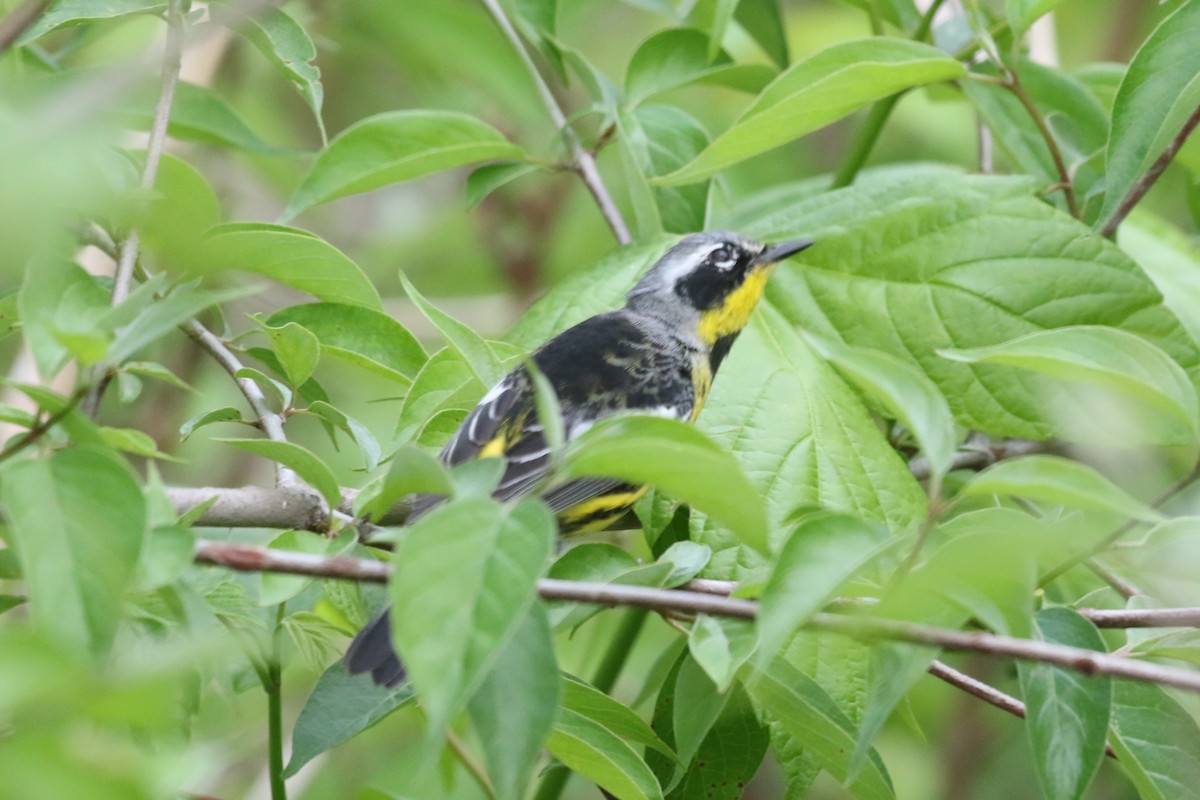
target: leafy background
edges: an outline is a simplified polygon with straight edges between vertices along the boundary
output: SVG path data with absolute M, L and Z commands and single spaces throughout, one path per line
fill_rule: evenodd
M 1191 628 L 1100 630 L 1075 610 L 1197 606 L 1195 501 L 1200 258 L 1195 248 L 1200 147 L 1189 140 L 1130 216 L 1120 206 L 1200 103 L 1200 3 L 1120 0 L 945 0 L 936 15 L 910 0 L 630 0 L 212 3 L 207 9 L 153 0 L 6 1 L 0 32 L 0 333 L 4 364 L 0 577 L 0 797 L 285 797 L 360 797 L 598 797 L 597 783 L 617 797 L 1188 798 L 1200 783 L 1196 695 L 1033 663 L 939 656 L 1028 704 L 1027 724 L 926 675 L 934 649 L 801 628 L 837 596 L 879 597 L 878 616 L 1111 651 L 1195 675 L 1197 637 Z M 638 510 L 645 530 L 592 537 L 559 555 L 547 512 L 532 500 L 507 508 L 487 501 L 488 465 L 444 474 L 430 458 L 490 383 L 551 334 L 615 304 L 678 233 L 705 227 L 734 229 L 770 241 L 808 235 L 819 243 L 776 272 L 764 303 L 724 367 L 696 432 L 648 419 L 598 427 L 560 454 L 563 475 L 609 472 L 659 485 Z M 216 507 L 182 513 L 180 487 L 292 486 L 298 478 L 334 507 L 343 487 L 362 488 L 351 512 L 376 519 L 404 493 L 451 488 L 458 499 L 408 531 L 388 527 L 398 571 L 391 587 L 192 565 L 197 538 L 320 556 L 375 556 L 338 525 L 270 521 L 266 494 L 214 525 Z M 535 599 L 538 576 L 675 588 L 694 578 L 736 581 L 761 604 L 758 624 L 704 614 L 693 620 Z M 420 694 L 378 691 L 335 666 L 349 635 L 387 598 L 398 608 L 396 632 Z M 162 80 L 177 45 L 184 52 L 161 162 L 145 186 Z M 618 211 L 606 213 L 577 173 L 590 152 Z M 494 20 L 496 10 L 516 27 L 540 79 Z M 133 282 L 112 280 L 112 261 L 138 256 Z M 547 83 L 572 133 L 546 108 L 536 80 Z M 980 450 L 1013 456 L 976 475 Z

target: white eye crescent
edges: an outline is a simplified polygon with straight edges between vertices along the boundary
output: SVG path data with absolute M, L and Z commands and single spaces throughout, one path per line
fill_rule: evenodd
M 712 264 L 722 270 L 729 270 L 738 263 L 736 255 L 729 247 L 723 246 L 711 252 L 709 259 Z

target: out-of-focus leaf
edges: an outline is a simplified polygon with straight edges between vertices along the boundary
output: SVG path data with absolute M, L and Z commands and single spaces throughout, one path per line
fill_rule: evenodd
M 636 105 L 656 94 L 691 84 L 700 83 L 718 84 L 758 93 L 775 75 L 771 69 L 762 65 L 738 65 L 724 52 L 718 53 L 715 58 L 709 55 L 709 37 L 695 28 L 677 28 L 658 32 L 641 43 L 630 59 L 625 78 L 625 92 L 631 104 Z
M 407 444 L 398 449 L 392 456 L 386 473 L 375 489 L 364 489 L 355 499 L 355 513 L 369 516 L 375 519 L 381 518 L 396 502 L 409 495 L 426 493 L 450 496 L 454 490 L 444 466 L 433 456 L 421 449 Z
M 58 451 L 47 459 L 6 463 L 0 488 L 5 510 L 9 545 L 16 550 L 29 597 L 30 613 L 35 625 L 68 644 L 103 654 L 109 647 L 120 623 L 123 595 L 132 580 L 143 543 L 147 514 L 142 493 L 129 468 L 110 452 L 91 447 L 79 447 Z
M 201 290 L 194 287 L 180 287 L 164 297 L 155 301 L 118 332 L 109 349 L 106 358 L 113 363 L 121 363 L 174 329 L 177 325 L 190 319 L 209 307 L 254 293 L 258 289 L 251 287 L 242 287 L 216 291 Z M 113 309 L 115 316 L 121 312 L 121 307 Z
M 1200 31 L 1200 4 L 1188 2 L 1182 4 L 1155 29 L 1132 59 L 1114 101 L 1106 162 L 1107 176 L 1104 204 L 1098 218 L 1098 227 L 1109 220 L 1134 184 L 1182 127 L 1184 121 L 1195 109 L 1200 98 L 1200 81 L 1195 80 L 1200 71 L 1200 50 L 1193 46 Z
M 171 111 L 168 133 L 174 138 L 223 146 L 261 154 L 281 154 L 288 151 L 265 142 L 255 133 L 241 116 L 214 90 L 181 80 L 176 86 Z M 149 130 L 152 124 L 159 87 L 155 85 L 134 94 L 121 109 L 121 115 L 132 127 Z
M 19 46 L 24 46 L 52 31 L 65 26 L 138 14 L 156 14 L 164 10 L 167 4 L 161 0 L 105 0 L 101 2 L 94 0 L 56 0 L 14 43 Z
M 472 171 L 467 180 L 466 197 L 468 207 L 475 208 L 492 193 L 511 182 L 541 169 L 535 164 L 524 162 L 503 162 L 479 167 Z
M 786 26 L 779 0 L 740 0 L 735 10 L 735 19 L 758 44 L 777 66 L 782 69 L 788 67 L 790 60 L 786 32 Z
M 455 167 L 492 160 L 523 158 L 522 150 L 489 125 L 465 114 L 445 111 L 416 110 L 388 112 L 361 120 L 337 135 L 321 153 L 293 195 L 283 216 L 287 220 L 315 205 L 337 198 L 420 177 Z
M 353 544 L 355 539 L 354 534 L 340 536 L 335 540 L 308 531 L 291 530 L 278 534 L 268 545 L 271 549 L 320 556 L 335 556 L 340 554 Z M 261 573 L 260 578 L 260 589 L 257 601 L 258 606 L 274 606 L 285 602 L 300 593 L 314 580 L 310 577 L 275 573 Z
M 1008 365 L 1066 380 L 1075 380 L 1113 390 L 1144 404 L 1158 416 L 1168 416 L 1171 421 L 1161 435 L 1167 437 L 1165 443 L 1186 444 L 1195 441 L 1198 426 L 1196 389 L 1183 369 L 1160 348 L 1140 337 L 1115 328 L 1078 325 L 1031 333 L 994 346 L 963 350 L 943 349 L 938 353 L 946 358 L 971 364 L 980 363 Z
M 1027 711 L 1026 726 L 1036 772 L 1044 796 L 1050 800 L 1078 800 L 1087 788 L 1103 759 L 1113 697 L 1113 680 L 1107 676 L 1088 676 L 1076 671 L 1050 665 L 1018 661 L 1018 672 Z M 1070 609 L 1058 607 L 1041 611 L 1034 621 L 1039 640 L 1106 652 L 1104 642 L 1094 625 Z
M 1136 499 L 1091 467 L 1063 457 L 1038 454 L 1002 461 L 988 468 L 972 479 L 962 490 L 965 496 L 977 496 L 993 494 L 1018 496 L 1037 501 L 1074 507 L 1108 511 L 1133 519 L 1152 523 L 1164 520 L 1162 513 Z
M 324 93 L 319 69 L 313 62 L 317 55 L 316 48 L 308 34 L 296 20 L 278 8 L 267 8 L 260 13 L 248 14 L 241 32 L 295 87 L 312 111 L 323 143 L 327 137 L 321 114 Z
M 702 614 L 697 617 L 688 640 L 689 650 L 696 662 L 722 693 L 728 689 L 740 668 L 752 654 L 756 645 L 756 633 L 754 624 L 748 620 L 717 617 Z
M 1005 13 L 1014 37 L 1018 37 L 1025 33 L 1037 19 L 1052 11 L 1062 0 L 1005 0 Z
M 789 536 L 775 560 L 775 564 L 762 595 L 757 619 L 758 645 L 757 663 L 761 667 L 769 663 L 788 639 L 809 617 L 823 606 L 843 582 L 879 553 L 881 544 L 886 542 L 886 534 L 876 527 L 849 516 L 821 513 L 806 518 Z
M 554 723 L 560 693 L 559 678 L 549 624 L 542 606 L 536 603 L 529 607 L 526 617 L 518 631 L 502 650 L 495 664 L 469 703 L 471 719 L 480 736 L 488 769 L 498 800 L 519 800 L 537 756 Z
M 380 311 L 381 302 L 377 291 L 357 264 L 315 234 L 289 227 L 259 223 L 232 223 L 212 228 L 201 242 L 197 262 L 204 271 L 236 269 L 255 273 L 308 293 L 328 303 L 348 304 Z
M 220 206 L 216 194 L 204 176 L 189 163 L 165 152 L 161 157 L 153 188 L 155 196 L 151 198 L 137 218 L 137 228 L 143 244 L 164 255 L 168 262 L 178 254 L 190 255 L 196 241 L 210 228 L 220 222 Z M 144 152 L 134 156 L 144 162 Z
M 392 711 L 410 701 L 414 696 L 411 684 L 405 683 L 390 689 L 376 685 L 368 674 L 349 676 L 340 660 L 326 670 L 312 691 L 293 728 L 291 757 L 283 773 L 284 778 L 294 775 L 314 757 L 344 742 L 377 722 Z
M 698 181 L 734 164 L 788 142 L 820 128 L 871 102 L 916 86 L 959 78 L 966 74 L 963 65 L 934 47 L 909 40 L 880 37 L 839 43 L 791 67 L 765 88 L 755 101 L 731 128 L 720 135 L 698 157 L 682 168 L 656 181 L 666 186 Z
M 465 705 L 520 626 L 536 597 L 536 580 L 549 556 L 556 525 L 546 506 L 528 499 L 509 509 L 485 499 L 465 499 L 438 508 L 415 523 L 396 553 L 394 578 L 391 582 L 393 635 L 420 696 L 429 721 L 430 737 L 439 739 L 454 714 Z

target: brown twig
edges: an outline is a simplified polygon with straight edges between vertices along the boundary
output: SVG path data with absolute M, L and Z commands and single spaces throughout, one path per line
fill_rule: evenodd
M 1068 212 L 1075 218 L 1079 218 L 1079 210 L 1070 174 L 1056 140 L 1045 118 L 1023 86 L 1016 72 L 1012 70 L 1006 70 L 1006 77 L 1001 85 L 1012 92 L 1027 112 L 1045 142 L 1059 177 L 1059 185 L 1054 188 L 1061 189 L 1067 204 Z
M 1092 675 L 1101 674 L 1200 692 L 1200 673 L 1090 650 L 975 631 L 950 630 L 922 624 L 856 615 L 822 613 L 812 616 L 808 627 L 833 632 L 867 641 L 884 639 L 1052 664 Z M 757 602 L 686 590 L 544 579 L 537 583 L 541 598 L 610 606 L 628 606 L 659 610 L 675 610 L 751 620 L 757 616 Z M 268 571 L 385 583 L 390 572 L 389 564 L 341 556 L 331 558 L 250 546 L 200 540 L 197 544 L 196 561 L 243 571 Z
M 1200 122 L 1200 107 L 1196 108 L 1173 139 L 1155 161 L 1130 189 L 1113 214 L 1100 230 L 1101 235 L 1107 238 L 1112 238 L 1121 223 L 1148 192 L 1175 157 L 1190 135 Z
M 76 408 L 89 391 L 86 386 L 76 390 L 74 394 L 65 400 L 65 405 L 57 411 L 48 415 L 41 421 L 33 425 L 29 430 L 11 442 L 0 451 L 0 462 L 4 461 L 23 450 L 37 441 L 56 424 L 61 421 Z
M 543 104 L 556 128 L 560 131 L 570 151 L 573 169 L 578 173 L 597 204 L 601 213 L 617 241 L 623 245 L 632 241 L 628 227 L 600 175 L 593 156 L 581 144 L 553 93 L 530 56 L 525 44 L 497 0 L 482 0 L 483 4 L 501 31 L 513 47 L 533 80 Z
M 8 50 L 33 24 L 38 19 L 49 4 L 51 0 L 26 0 L 0 21 L 0 55 Z

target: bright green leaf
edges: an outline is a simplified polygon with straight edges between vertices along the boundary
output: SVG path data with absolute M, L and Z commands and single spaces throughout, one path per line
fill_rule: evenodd
M 663 800 L 662 790 L 654 775 L 631 746 L 603 725 L 573 710 L 563 708 L 545 745 L 551 754 L 568 767 L 591 780 L 620 800 Z
M 741 666 L 750 658 L 757 644 L 756 633 L 753 622 L 747 620 L 717 617 L 702 614 L 697 617 L 688 640 L 689 652 L 722 693 L 728 689 Z
M 388 112 L 361 120 L 337 135 L 320 154 L 289 202 L 284 217 L 289 219 L 317 204 L 351 194 L 359 193 L 456 167 L 485 161 L 523 158 L 522 150 L 489 125 L 464 114 L 445 111 L 417 110 Z
M 457 350 L 481 382 L 488 386 L 495 384 L 505 373 L 498 357 L 489 344 L 469 327 L 439 309 L 418 292 L 404 273 L 400 273 L 400 279 L 406 293 L 421 312 L 439 331 L 451 347 Z
M 323 352 L 400 383 L 407 385 L 421 370 L 427 359 L 426 352 L 413 335 L 391 317 L 372 309 L 338 303 L 329 302 L 297 305 L 277 311 L 266 322 L 271 325 L 281 325 L 294 321 L 314 334 L 320 342 Z
M 337 507 L 341 502 L 341 491 L 337 480 L 329 466 L 309 450 L 293 442 L 258 439 L 242 439 L 218 438 L 213 441 L 224 442 L 260 455 L 293 470 L 305 481 L 320 493 L 330 507 Z
M 14 43 L 19 46 L 24 46 L 52 31 L 65 26 L 138 14 L 156 14 L 164 10 L 167 4 L 161 0 L 107 0 L 101 3 L 94 0 L 56 0 L 46 10 Z
M 319 69 L 313 62 L 317 55 L 316 48 L 308 34 L 296 20 L 278 8 L 268 8 L 259 13 L 248 15 L 242 33 L 295 87 L 312 111 L 323 142 L 326 135 L 321 113 L 324 93 Z
M 264 330 L 291 386 L 296 389 L 303 384 L 311 377 L 317 366 L 320 355 L 320 343 L 314 334 L 295 322 L 289 322 L 277 327 L 263 325 Z
M 1200 730 L 1193 716 L 1160 687 L 1152 684 L 1130 681 L 1116 681 L 1113 686 L 1112 730 L 1111 744 L 1117 755 L 1117 763 L 1129 777 L 1142 800 L 1197 800 L 1200 796 Z
M 715 59 L 709 55 L 709 37 L 695 28 L 677 28 L 659 31 L 640 44 L 630 59 L 625 78 L 625 92 L 631 105 L 637 105 L 655 94 L 695 83 L 724 85 L 757 93 L 770 81 L 774 73 L 770 68 L 760 65 L 738 65 L 725 53 L 719 53 Z
M 190 437 L 193 432 L 201 427 L 218 422 L 227 422 L 231 421 L 244 422 L 240 411 L 232 407 L 224 407 L 210 411 L 204 412 L 183 423 L 178 431 L 182 442 Z

